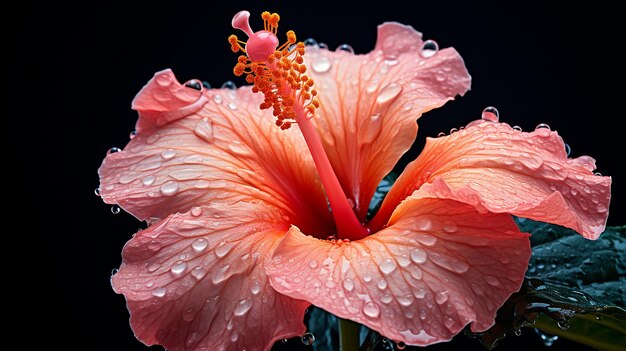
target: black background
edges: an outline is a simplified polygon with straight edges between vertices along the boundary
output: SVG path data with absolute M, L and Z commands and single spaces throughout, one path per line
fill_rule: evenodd
M 109 285 L 110 270 L 119 266 L 122 246 L 142 224 L 127 214 L 114 215 L 92 192 L 98 185 L 97 169 L 110 146 L 124 147 L 136 121 L 136 113 L 130 110 L 131 99 L 156 71 L 171 67 L 181 82 L 196 77 L 218 87 L 231 78 L 235 59 L 227 43 L 232 15 L 244 8 L 252 12 L 252 29 L 261 28 L 259 14 L 263 9 L 281 13 L 281 30 L 294 29 L 301 39 L 312 37 L 334 48 L 348 42 L 359 53 L 366 53 L 374 47 L 377 25 L 387 20 L 410 24 L 443 47 L 453 46 L 460 52 L 473 79 L 470 93 L 422 117 L 416 146 L 401 164 L 415 157 L 426 138 L 478 119 L 483 108 L 491 104 L 500 110 L 500 120 L 530 131 L 539 123 L 548 123 L 571 146 L 572 156 L 589 155 L 597 159 L 598 172 L 613 176 L 613 195 L 608 224 L 624 224 L 625 188 L 623 120 L 626 13 L 624 5 L 598 1 L 581 4 L 543 5 L 526 1 L 493 3 L 424 1 L 414 2 L 408 7 L 393 1 L 378 2 L 376 6 L 305 1 L 268 2 L 263 5 L 221 1 L 187 2 L 175 1 L 123 4 L 112 2 L 87 2 L 77 5 L 23 3 L 19 9 L 4 12 L 4 19 L 16 20 L 16 25 L 3 24 L 10 61 L 5 71 L 6 83 L 17 95 L 8 104 L 6 138 L 15 136 L 22 140 L 15 145 L 35 147 L 19 157 L 17 175 L 29 190 L 15 201 L 29 213 L 20 240 L 39 243 L 43 251 L 36 261 L 46 269 L 31 292 L 46 286 L 59 294 L 34 303 L 38 314 L 26 318 L 47 336 L 34 339 L 56 349 L 123 350 L 147 350 L 133 337 L 123 297 L 114 294 Z M 533 348 L 542 345 L 525 330 L 525 337 L 508 337 L 502 349 Z M 559 340 L 552 349 L 564 349 L 572 345 Z

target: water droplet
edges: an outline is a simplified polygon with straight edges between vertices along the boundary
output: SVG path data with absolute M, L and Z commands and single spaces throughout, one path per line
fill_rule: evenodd
M 132 139 L 137 135 L 137 131 L 131 131 L 129 135 L 129 138 Z
M 153 272 L 160 268 L 161 266 L 162 265 L 158 264 L 154 263 L 156 264 L 152 264 L 147 267 L 148 272 L 152 273 Z
M 304 43 L 305 46 L 313 46 L 317 47 L 318 45 L 317 41 L 315 39 L 311 38 L 306 38 L 308 39 L 305 39 L 303 43 Z
M 396 346 L 398 350 L 404 350 L 406 348 L 406 344 L 403 342 L 401 341 L 396 343 Z
M 431 246 L 435 244 L 437 242 L 437 238 L 431 235 L 423 233 L 416 237 L 416 240 L 423 245 L 427 246 Z
M 420 248 L 416 248 L 412 250 L 411 249 L 410 256 L 412 261 L 418 264 L 424 263 L 427 259 L 427 255 L 426 251 Z
M 501 285 L 500 281 L 496 277 L 488 275 L 487 274 L 484 278 L 487 283 L 488 284 L 492 286 L 497 287 Z
M 550 131 L 551 129 L 549 125 L 544 123 L 539 123 L 535 128 L 536 132 L 538 130 L 545 130 Z
M 233 245 L 234 244 L 223 241 L 219 243 L 215 249 L 215 253 L 219 258 L 223 257 L 228 254 L 233 247 Z
M 492 106 L 487 106 L 482 112 L 481 116 L 482 120 L 494 122 L 498 122 L 499 120 L 499 114 L 498 109 Z
M 202 238 L 199 238 L 193 242 L 192 245 L 193 250 L 197 251 L 195 252 L 200 252 L 204 251 L 207 247 L 208 246 L 208 242 L 206 239 Z
M 243 299 L 238 302 L 234 309 L 233 314 L 236 316 L 242 316 L 246 314 L 252 307 L 253 301 L 249 299 Z
M 177 182 L 169 181 L 165 183 L 160 187 L 160 189 L 161 193 L 166 196 L 170 196 L 175 194 L 179 189 L 179 186 Z
M 309 332 L 306 332 L 301 338 L 302 343 L 305 345 L 312 345 L 315 341 L 315 337 L 313 333 Z
M 184 312 L 182 317 L 185 321 L 189 322 L 193 320 L 195 316 L 194 310 L 190 308 L 185 311 Z
M 379 266 L 380 270 L 383 274 L 389 274 L 395 270 L 397 266 L 395 260 L 394 260 L 390 258 L 385 258 L 380 264 Z
M 437 42 L 433 40 L 428 40 L 423 43 L 421 50 L 420 48 L 420 56 L 424 58 L 428 58 L 433 56 L 438 52 L 439 48 Z
M 113 205 L 111 208 L 111 213 L 115 214 L 119 214 L 121 210 L 121 208 L 117 205 Z
M 571 152 L 571 146 L 570 148 L 569 144 L 566 143 L 565 145 L 564 143 L 566 155 L 569 156 L 570 156 Z
M 156 77 L 156 81 L 158 85 L 165 87 L 170 85 L 172 81 L 171 77 L 168 75 L 164 74 Z
M 542 340 L 544 345 L 547 347 L 551 347 L 554 343 L 554 342 L 558 340 L 559 337 L 556 335 L 547 334 L 540 330 L 535 328 L 535 332 L 540 336 Z
M 420 288 L 414 292 L 414 296 L 419 299 L 423 299 L 426 295 L 426 291 L 424 289 Z
M 377 103 L 382 104 L 389 102 L 396 98 L 400 93 L 402 90 L 402 86 L 396 83 L 391 83 L 387 85 L 379 92 L 377 99 L 376 98 Z
M 184 84 L 184 86 L 195 90 L 201 91 L 203 87 L 202 82 L 196 79 L 191 79 Z
M 411 305 L 412 304 L 414 300 L 412 296 L 410 295 L 405 295 L 407 296 L 402 296 L 397 298 L 397 300 L 400 304 L 401 305 L 406 307 Z
M 602 320 L 602 316 L 601 315 L 597 315 L 596 314 L 595 319 L 599 321 Z
M 167 149 L 169 150 L 166 150 L 161 153 L 161 157 L 165 160 L 173 159 L 172 158 L 176 156 L 176 151 L 171 149 Z
M 398 60 L 394 59 L 387 59 L 383 61 L 385 62 L 384 63 L 388 66 L 392 67 L 398 64 L 399 62 Z
M 345 278 L 342 283 L 344 289 L 348 291 L 352 291 L 354 288 L 354 281 L 350 278 Z
M 328 45 L 325 43 L 322 42 L 318 44 L 319 48 L 322 49 L 328 49 Z
M 332 64 L 329 58 L 323 55 L 321 55 L 313 59 L 312 66 L 312 70 L 315 72 L 319 73 L 323 73 L 328 72 L 331 68 Z
M 382 279 L 377 282 L 377 287 L 382 290 L 386 289 L 387 285 L 388 285 L 386 280 Z
M 172 265 L 171 269 L 170 269 L 173 274 L 178 275 L 182 274 L 185 270 L 187 267 L 187 266 L 186 262 L 182 261 L 178 261 L 173 265 Z
M 107 154 L 111 154 L 120 152 L 123 151 L 119 148 L 117 147 L 113 147 L 108 150 Z
M 447 75 L 445 73 L 441 72 L 436 72 L 434 76 L 435 76 L 435 78 L 438 82 L 442 82 L 446 80 L 447 79 Z
M 442 137 L 446 136 L 446 133 L 444 132 L 439 132 L 437 137 Z
M 594 175 L 597 176 L 601 176 L 603 175 L 599 172 L 595 172 Z
M 153 184 L 156 179 L 156 177 L 151 175 L 150 176 L 146 176 L 142 181 L 142 182 L 144 185 L 145 186 L 149 186 Z
M 458 226 L 454 223 L 450 222 L 446 222 L 443 226 L 442 230 L 448 233 L 453 233 L 458 231 Z
M 364 304 L 362 309 L 364 314 L 369 317 L 371 318 L 375 318 L 379 317 L 380 313 L 380 309 L 378 305 L 370 301 Z
M 283 343 L 287 343 L 288 341 L 288 339 L 282 339 L 281 342 Z
M 517 337 L 518 335 L 518 337 L 522 335 L 522 330 L 520 329 L 516 329 L 514 332 Z
M 237 88 L 236 84 L 232 81 L 226 81 L 222 84 L 221 88 L 224 89 L 237 89 Z
M 380 297 L 380 301 L 384 304 L 389 304 L 392 300 L 393 302 L 393 296 L 389 293 L 385 293 Z
M 522 128 L 521 127 L 516 125 L 517 126 L 512 127 L 512 129 L 520 132 L 522 131 Z
M 153 290 L 152 290 L 151 294 L 156 297 L 160 298 L 164 297 L 167 291 L 166 288 L 162 287 L 158 288 L 157 288 Z
M 192 216 L 197 217 L 201 215 L 202 213 L 202 208 L 196 206 L 191 208 L 190 213 Z
M 564 320 L 557 322 L 557 326 L 562 330 L 566 330 L 570 328 L 570 323 L 568 321 Z
M 94 193 L 95 195 L 99 197 L 101 196 L 100 192 L 100 188 L 95 188 Z
M 311 260 L 309 263 L 309 267 L 313 269 L 317 268 L 318 266 L 318 261 L 316 260 Z
M 346 52 L 352 54 L 354 54 L 354 49 L 348 44 L 342 44 L 338 46 L 335 51 L 338 52 Z
M 258 280 L 257 282 L 255 279 L 252 284 L 250 290 L 253 295 L 258 295 L 261 290 L 261 285 Z
M 450 131 L 450 135 L 454 134 L 454 133 L 458 132 L 458 129 L 456 128 L 452 128 Z
M 448 291 L 445 291 L 438 293 L 435 298 L 436 303 L 441 305 L 448 301 L 449 296 L 447 295 L 449 294 Z
M 211 87 L 210 83 L 206 81 L 202 81 L 202 85 L 204 89 L 211 89 Z
M 236 103 L 231 101 L 231 102 L 228 103 L 228 108 L 234 111 L 238 109 L 238 107 Z

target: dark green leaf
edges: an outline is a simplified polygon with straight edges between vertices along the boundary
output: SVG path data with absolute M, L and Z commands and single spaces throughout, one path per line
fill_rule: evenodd
M 368 218 L 372 218 L 373 215 L 376 214 L 382 203 L 386 195 L 390 191 L 391 187 L 396 180 L 398 176 L 394 173 L 389 173 L 380 183 L 377 188 L 370 202 L 368 209 Z
M 496 319 L 496 324 L 489 330 L 479 336 L 481 341 L 487 348 L 491 348 L 510 331 L 533 325 L 546 332 L 564 337 L 603 350 L 624 350 L 626 343 L 626 311 L 623 307 L 626 301 L 626 231 L 624 226 L 608 228 L 597 241 L 586 240 L 573 231 L 557 226 L 521 219 L 517 219 L 521 230 L 532 233 L 533 254 L 524 284 L 518 293 L 513 294 L 499 310 Z

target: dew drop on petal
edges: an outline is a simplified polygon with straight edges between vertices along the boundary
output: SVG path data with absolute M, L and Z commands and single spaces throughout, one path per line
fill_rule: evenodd
M 100 192 L 100 188 L 95 188 L 94 193 L 95 195 L 99 197 L 101 196 Z
M 403 342 L 401 341 L 396 343 L 396 348 L 399 350 L 404 350 L 406 348 L 406 344 Z
M 117 147 L 113 147 L 108 150 L 107 154 L 111 154 L 120 152 L 123 151 L 119 148 Z
M 258 295 L 261 290 L 261 285 L 259 281 L 255 280 L 256 281 L 253 281 L 251 285 L 250 290 L 253 295 Z
M 232 81 L 226 81 L 222 84 L 221 88 L 224 89 L 237 89 L 237 88 L 236 84 Z
M 172 158 L 176 156 L 176 151 L 171 149 L 166 149 L 168 150 L 164 150 L 161 154 L 161 157 L 165 160 L 173 159 Z
M 565 147 L 565 151 L 567 156 L 570 156 L 571 152 L 571 146 L 570 148 L 569 144 L 565 143 L 564 145 Z
M 160 189 L 161 193 L 166 196 L 170 196 L 176 194 L 179 188 L 178 183 L 173 181 L 169 181 L 165 183 L 160 187 Z
M 202 213 L 202 208 L 196 206 L 191 208 L 190 212 L 192 216 L 197 217 L 201 215 Z
M 385 293 L 380 297 L 380 301 L 384 304 L 389 304 L 392 300 L 393 302 L 393 296 L 389 293 Z
M 454 233 L 458 231 L 458 227 L 455 223 L 451 222 L 445 222 L 443 226 L 442 230 L 448 233 Z
M 198 253 L 203 251 L 207 248 L 208 244 L 208 242 L 206 239 L 202 238 L 198 238 L 192 243 L 192 247 L 194 251 L 198 252 Z
M 304 43 L 305 46 L 312 46 L 317 47 L 318 45 L 317 41 L 315 39 L 311 38 L 306 38 L 308 39 L 305 39 L 303 43 Z
M 376 100 L 379 104 L 383 104 L 393 100 L 394 99 L 399 95 L 402 90 L 402 86 L 396 83 L 391 83 L 387 85 L 380 91 Z
M 496 278 L 496 277 L 488 275 L 484 277 L 484 278 L 487 283 L 492 286 L 497 287 L 501 285 L 500 281 Z
M 252 307 L 253 301 L 249 299 L 243 299 L 238 302 L 235 307 L 232 313 L 236 316 L 242 316 L 246 314 Z
M 312 345 L 315 341 L 315 337 L 313 333 L 309 332 L 306 332 L 301 338 L 301 342 L 305 345 Z
M 346 52 L 352 54 L 354 54 L 354 49 L 348 44 L 340 44 L 335 51 L 338 52 Z
M 447 295 L 449 294 L 448 291 L 445 291 L 438 293 L 435 298 L 436 303 L 441 305 L 448 301 L 449 296 Z
M 329 58 L 323 55 L 321 55 L 313 59 L 313 61 L 311 65 L 313 71 L 317 73 L 323 73 L 327 72 L 331 69 L 332 65 L 332 64 Z
M 200 266 L 198 266 L 191 270 L 191 275 L 198 280 L 202 279 L 205 276 L 207 272 Z
M 386 289 L 388 285 L 386 280 L 382 279 L 377 282 L 377 287 L 381 290 L 382 290 Z
M 446 136 L 446 133 L 444 132 L 439 132 L 437 136 L 438 137 L 442 137 Z
M 438 52 L 439 48 L 437 42 L 433 40 L 426 40 L 423 44 L 420 50 L 420 56 L 424 58 L 429 58 L 433 56 Z
M 167 291 L 166 288 L 162 287 L 158 288 L 157 288 L 153 290 L 152 290 L 151 294 L 156 297 L 161 298 L 165 296 Z
M 153 184 L 156 179 L 156 177 L 151 175 L 149 176 L 145 176 L 147 177 L 143 178 L 142 182 L 144 186 L 149 186 Z
M 380 270 L 383 274 L 389 274 L 393 272 L 396 268 L 397 266 L 395 260 L 394 260 L 390 258 L 385 258 L 380 264 L 379 266 Z
M 115 205 L 111 207 L 111 213 L 115 214 L 119 214 L 121 210 L 121 208 L 117 205 Z
M 418 264 L 420 264 L 426 262 L 427 258 L 427 256 L 426 251 L 420 248 L 416 248 L 412 250 L 411 249 L 410 256 L 412 261 Z
M 238 109 L 238 107 L 236 103 L 234 102 L 229 102 L 228 104 L 228 108 L 234 111 Z
M 541 130 L 545 130 L 550 131 L 551 129 L 549 125 L 545 123 L 541 123 L 537 125 L 535 129 L 536 131 Z
M 352 291 L 354 288 L 354 281 L 350 278 L 348 277 L 344 279 L 342 283 L 343 287 L 346 291 Z
M 215 251 L 216 256 L 221 257 L 219 258 L 223 257 L 228 254 L 233 247 L 233 245 L 234 244 L 223 241 L 216 246 Z
M 520 132 L 522 131 L 522 128 L 521 127 L 516 125 L 517 126 L 513 126 L 512 129 Z
M 223 100 L 222 96 L 220 95 L 216 95 L 213 97 L 213 101 L 217 104 L 221 104 Z
M 309 267 L 313 269 L 317 268 L 318 266 L 319 265 L 317 260 L 311 260 L 309 263 Z
M 195 90 L 201 91 L 203 87 L 201 82 L 199 80 L 195 79 L 191 79 L 184 84 L 184 86 Z
M 160 268 L 161 266 L 162 265 L 158 264 L 154 263 L 156 264 L 152 264 L 147 267 L 148 272 L 152 273 L 153 272 Z
M 370 301 L 364 304 L 362 310 L 365 315 L 371 318 L 378 318 L 380 315 L 380 309 L 378 305 Z
M 487 106 L 482 112 L 481 116 L 482 120 L 494 122 L 498 122 L 499 120 L 499 114 L 498 109 L 492 106 Z
M 171 272 L 175 275 L 179 275 L 183 273 L 187 267 L 187 266 L 186 262 L 182 261 L 178 261 L 170 268 Z

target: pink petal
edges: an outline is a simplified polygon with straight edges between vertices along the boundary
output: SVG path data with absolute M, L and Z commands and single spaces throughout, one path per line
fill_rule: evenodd
M 378 331 L 387 338 L 413 345 L 426 345 L 449 340 L 471 321 L 473 331 L 483 331 L 493 325 L 496 311 L 512 293 L 521 286 L 531 253 L 528 235 L 520 232 L 509 215 L 477 212 L 472 206 L 451 200 L 408 198 L 398 206 L 387 228 L 354 243 L 322 241 L 305 235 L 293 226 L 276 249 L 273 259 L 267 267 L 271 285 L 279 292 L 297 299 L 304 299 L 340 317 L 353 320 Z
M 594 175 L 595 161 L 586 155 L 575 159 L 567 158 L 563 141 L 557 133 L 542 128 L 529 133 L 517 131 L 505 124 L 478 120 L 463 130 L 446 137 L 429 138 L 421 155 L 405 169 L 392 188 L 373 222 L 374 227 L 383 225 L 398 203 L 417 189 L 416 196 L 452 199 L 473 205 L 485 211 L 505 213 L 560 225 L 574 229 L 589 239 L 596 239 L 604 229 L 608 214 L 611 178 Z
M 416 119 L 424 112 L 440 106 L 458 94 L 464 94 L 470 87 L 470 77 L 459 54 L 452 48 L 443 49 L 427 59 L 419 55 L 423 44 L 422 35 L 411 27 L 395 23 L 386 23 L 378 27 L 378 38 L 375 50 L 365 55 L 355 55 L 344 52 L 332 52 L 322 49 L 308 48 L 304 57 L 311 76 L 315 80 L 321 105 L 314 120 L 317 125 L 330 160 L 346 193 L 355 204 L 358 215 L 361 219 L 365 218 L 370 200 L 379 182 L 395 165 L 403 153 L 407 151 L 415 139 L 417 131 Z
M 160 344 L 171 351 L 184 350 L 269 350 L 275 340 L 301 335 L 306 331 L 303 322 L 304 311 L 309 304 L 278 294 L 268 283 L 264 267 L 271 259 L 271 254 L 288 227 L 278 211 L 270 206 L 240 202 L 230 206 L 217 203 L 201 207 L 194 207 L 190 212 L 172 215 L 160 223 L 138 233 L 124 247 L 122 264 L 118 273 L 112 277 L 112 284 L 116 292 L 124 294 L 131 314 L 131 325 L 137 337 L 147 345 Z
M 205 205 L 214 201 L 229 202 L 259 200 L 272 204 L 293 219 L 294 223 L 313 232 L 322 233 L 328 232 L 331 223 L 325 196 L 308 150 L 297 127 L 284 132 L 274 125 L 275 119 L 269 111 L 261 111 L 258 107 L 262 95 L 252 94 L 249 88 L 198 91 L 179 84 L 170 70 L 157 73 L 135 99 L 133 105 L 139 112 L 138 133 L 121 152 L 108 155 L 99 171 L 101 182 L 100 191 L 105 202 L 119 205 L 140 219 L 163 219 L 172 213 L 189 211 L 193 206 Z M 201 105 L 185 100 L 192 95 Z

